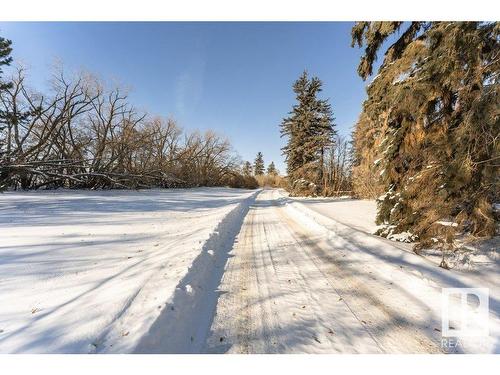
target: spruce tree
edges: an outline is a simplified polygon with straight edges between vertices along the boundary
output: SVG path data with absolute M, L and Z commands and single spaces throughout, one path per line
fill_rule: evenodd
M 0 96 L 2 96 L 2 92 L 9 90 L 12 86 L 12 82 L 4 82 L 2 78 L 3 73 L 2 66 L 9 66 L 13 58 L 10 55 L 12 51 L 11 45 L 11 41 L 0 37 Z M 9 116 L 10 114 L 0 108 L 0 164 L 5 166 L 8 162 L 8 154 L 6 144 L 8 136 L 4 134 Z M 0 174 L 0 191 L 7 187 L 6 181 L 8 178 L 8 174 L 6 170 L 2 170 Z
M 287 137 L 287 144 L 282 149 L 287 165 L 287 173 L 292 183 L 297 180 L 305 180 L 319 185 L 323 179 L 324 159 L 325 149 L 332 144 L 333 137 L 335 134 L 332 111 L 328 100 L 316 97 L 322 90 L 322 82 L 316 77 L 309 78 L 305 70 L 293 86 L 293 90 L 296 95 L 297 104 L 294 105 L 288 117 L 284 118 L 281 125 L 281 135 Z
M 269 175 L 273 175 L 273 176 L 278 174 L 277 170 L 273 161 L 269 164 L 269 165 L 267 169 L 267 174 Z
M 0 111 L 0 166 L 3 167 L 0 173 L 0 191 L 6 188 L 15 172 L 16 168 L 9 168 L 9 164 L 12 164 L 17 156 L 10 150 L 11 143 L 11 138 L 10 133 L 12 129 L 22 126 L 21 124 L 25 123 L 33 116 L 40 115 L 41 109 L 38 107 L 32 110 L 23 111 L 17 106 L 12 106 L 8 107 L 4 106 Z M 13 59 L 10 55 L 12 51 L 12 42 L 4 38 L 0 37 L 0 96 L 3 96 L 3 92 L 13 89 L 13 82 L 3 82 L 2 77 L 3 73 L 2 66 L 9 66 Z M 25 188 L 24 183 L 26 180 L 21 178 L 23 188 Z
M 11 41 L 4 38 L 0 37 L 0 96 L 2 91 L 9 90 L 12 86 L 12 82 L 4 82 L 2 78 L 3 73 L 2 66 L 8 66 L 12 62 L 12 58 L 10 55 L 12 51 L 11 45 Z M 5 128 L 5 125 L 7 117 L 7 113 L 0 109 L 0 131 Z M 2 142 L 1 138 L 0 142 Z
M 264 164 L 263 155 L 261 152 L 258 152 L 256 158 L 254 162 L 254 173 L 256 176 L 265 174 L 264 173 L 265 168 Z
M 2 37 L 0 37 L 0 90 L 5 90 L 11 87 L 13 85 L 10 83 L 6 83 L 2 81 L 2 75 L 3 73 L 2 66 L 8 66 L 12 62 L 12 58 L 10 55 L 12 51 L 11 45 L 12 43 L 11 41 L 6 39 Z
M 368 96 L 355 132 L 355 145 L 357 166 L 372 164 L 376 169 L 385 192 L 379 199 L 377 222 L 388 226 L 380 233 L 384 235 L 407 232 L 420 239 L 422 246 L 437 242 L 444 248 L 452 246 L 455 230 L 461 230 L 481 237 L 495 234 L 495 224 L 491 204 L 498 200 L 498 172 L 500 119 L 498 109 L 500 105 L 499 73 L 500 69 L 499 43 L 500 26 L 498 22 L 411 22 L 396 38 L 395 33 L 404 25 L 400 22 L 359 22 L 352 28 L 353 43 L 366 48 L 358 69 L 359 74 L 364 80 L 370 76 L 379 50 L 386 40 L 394 38 L 393 42 L 385 52 L 385 56 L 376 76 L 367 88 Z M 453 225 L 443 225 L 443 220 L 452 221 Z

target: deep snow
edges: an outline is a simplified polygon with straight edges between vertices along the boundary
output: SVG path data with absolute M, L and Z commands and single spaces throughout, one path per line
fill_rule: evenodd
M 315 211 L 340 222 L 355 229 L 371 234 L 375 232 L 378 227 L 375 223 L 375 219 L 377 210 L 377 205 L 375 200 L 368 200 L 352 199 L 348 197 L 334 198 L 320 198 L 294 198 L 292 199 Z
M 200 188 L 187 190 L 101 191 L 9 192 L 0 195 L 0 353 L 55 353 L 131 352 L 135 348 L 154 322 L 178 296 L 177 286 L 186 287 L 185 294 L 190 292 L 187 283 L 181 284 L 204 251 L 204 258 L 219 256 L 208 253 L 218 250 L 215 231 L 222 220 L 234 210 L 241 211 L 241 205 L 254 195 L 256 191 L 221 188 Z M 210 239 L 215 248 L 210 248 Z

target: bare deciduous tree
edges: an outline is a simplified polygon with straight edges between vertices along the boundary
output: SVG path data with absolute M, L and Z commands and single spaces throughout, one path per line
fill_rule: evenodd
M 118 88 L 106 89 L 102 83 L 88 75 L 81 74 L 70 80 L 60 71 L 53 78 L 51 95 L 44 95 L 31 91 L 25 84 L 25 71 L 19 68 L 12 80 L 12 85 L 0 94 L 0 108 L 11 115 L 7 117 L 0 134 L 3 147 L 0 168 L 0 186 L 4 187 L 28 189 L 65 187 L 70 188 L 117 188 L 164 187 L 234 185 L 242 186 L 255 184 L 240 176 L 240 163 L 228 141 L 211 131 L 202 134 L 196 131 L 185 135 L 172 119 L 152 118 L 135 110 L 128 100 L 127 94 Z

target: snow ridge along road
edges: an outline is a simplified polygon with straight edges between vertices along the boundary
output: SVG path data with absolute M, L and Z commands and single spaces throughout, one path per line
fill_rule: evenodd
M 136 353 L 198 353 L 205 343 L 214 313 L 219 292 L 217 288 L 221 280 L 230 251 L 235 243 L 243 221 L 258 192 L 256 192 L 239 204 L 223 218 L 204 245 L 199 255 L 193 262 L 188 272 L 176 287 L 173 297 L 166 305 L 148 332 L 140 341 L 134 351 Z

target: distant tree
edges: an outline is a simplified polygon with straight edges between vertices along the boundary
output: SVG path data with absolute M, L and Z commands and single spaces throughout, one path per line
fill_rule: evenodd
M 306 70 L 292 86 L 298 103 L 294 105 L 288 117 L 284 118 L 281 125 L 281 135 L 287 137 L 287 143 L 282 150 L 285 156 L 287 165 L 287 172 L 292 184 L 294 180 L 305 179 L 318 185 L 323 181 L 324 159 L 326 148 L 331 145 L 335 133 L 331 106 L 327 99 L 320 99 L 316 96 L 322 91 L 322 82 L 316 77 L 309 78 Z
M 267 174 L 270 175 L 277 175 L 278 173 L 278 172 L 273 161 L 269 164 L 269 165 L 267 169 Z
M 258 152 L 256 158 L 254 162 L 254 173 L 256 176 L 263 175 L 264 173 L 265 168 L 264 164 L 263 155 L 261 152 Z
M 343 195 L 351 191 L 352 183 L 352 159 L 351 142 L 343 137 L 336 135 L 332 146 L 328 148 L 325 154 L 324 187 L 323 195 L 328 196 L 336 196 L 340 194 Z
M 248 161 L 246 161 L 243 166 L 242 171 L 245 176 L 251 176 L 253 171 L 252 164 Z

